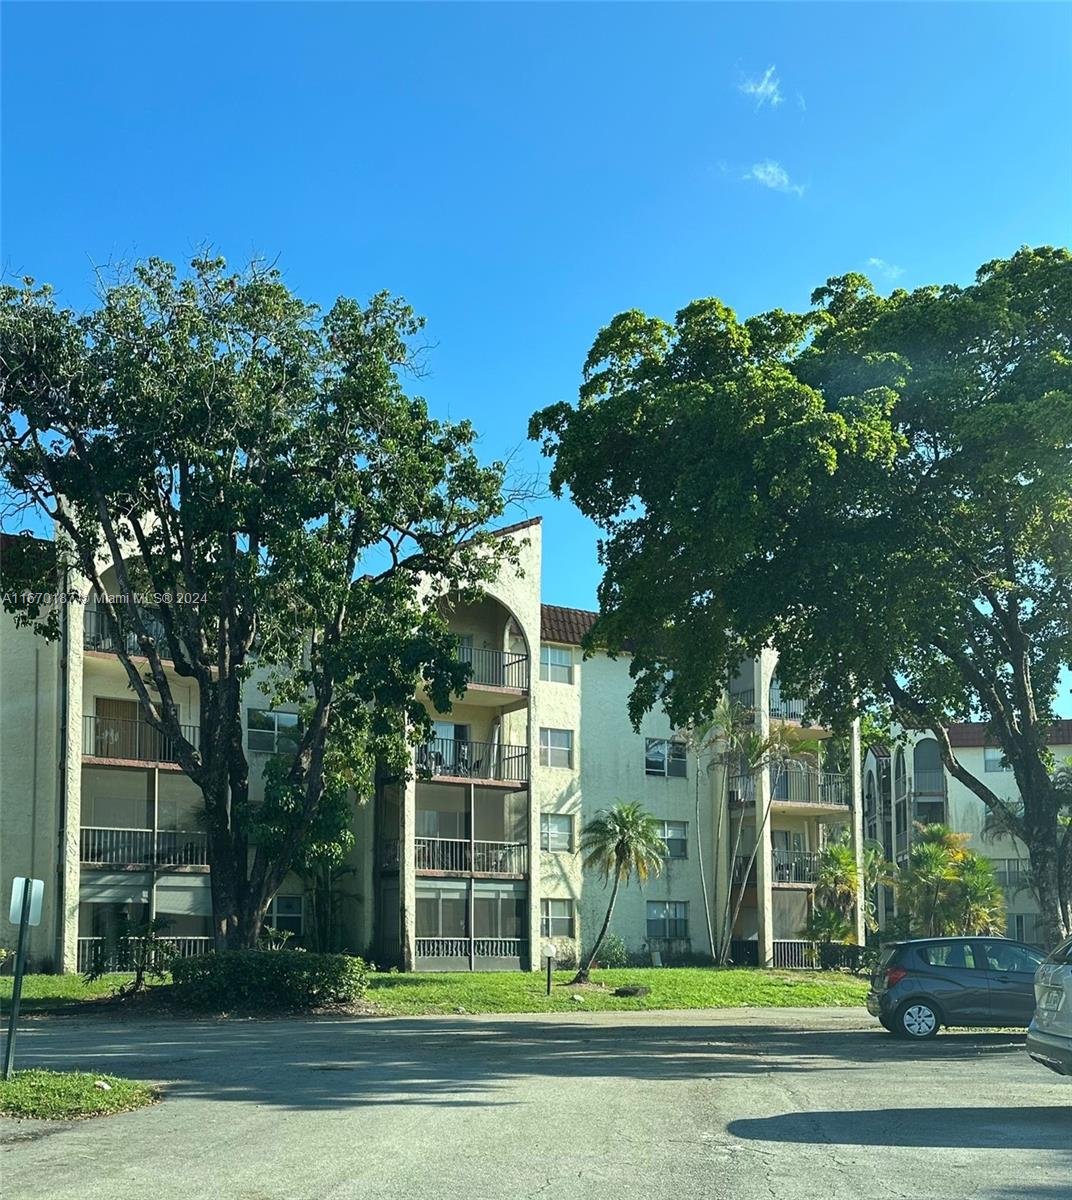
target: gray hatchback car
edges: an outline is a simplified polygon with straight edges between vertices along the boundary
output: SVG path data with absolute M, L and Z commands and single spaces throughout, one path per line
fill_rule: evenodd
M 1000 937 L 978 936 L 917 939 L 884 945 L 872 979 L 866 1007 L 888 1031 L 905 1038 L 924 1039 L 935 1036 L 942 1025 L 1026 1027 L 1034 1014 L 1034 974 L 1046 956 L 1036 948 Z

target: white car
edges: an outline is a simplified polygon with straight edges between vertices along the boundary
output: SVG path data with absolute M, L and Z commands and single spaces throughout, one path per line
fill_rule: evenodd
M 1036 1010 L 1027 1033 L 1027 1053 L 1036 1061 L 1062 1075 L 1072 1076 L 1072 938 L 1068 938 L 1054 951 L 1037 970 L 1034 983 Z

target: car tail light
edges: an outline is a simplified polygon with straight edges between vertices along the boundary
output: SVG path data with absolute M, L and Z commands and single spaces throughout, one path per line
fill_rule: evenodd
M 899 967 L 891 967 L 886 970 L 885 980 L 887 988 L 892 988 L 909 974 L 906 969 L 898 966 Z

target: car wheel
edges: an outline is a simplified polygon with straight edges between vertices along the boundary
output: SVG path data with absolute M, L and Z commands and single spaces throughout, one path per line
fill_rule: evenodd
M 923 1001 L 907 1001 L 898 1008 L 895 1020 L 895 1031 L 898 1036 L 914 1040 L 925 1040 L 933 1037 L 937 1034 L 940 1024 L 938 1013 L 931 1005 Z
M 888 1017 L 880 1016 L 878 1019 L 882 1027 L 889 1033 L 893 1033 L 897 1030 L 894 1024 Z

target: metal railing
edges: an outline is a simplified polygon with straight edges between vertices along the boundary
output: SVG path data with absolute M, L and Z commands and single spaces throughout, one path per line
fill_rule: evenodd
M 380 868 L 387 870 L 397 870 L 400 864 L 400 844 L 399 839 L 388 839 L 381 842 L 380 859 Z
M 509 782 L 527 782 L 529 774 L 529 752 L 526 746 L 471 741 L 443 738 L 435 738 L 417 748 L 416 759 L 418 770 L 433 776 L 448 776 Z
M 207 834 L 203 831 L 184 831 L 133 829 L 83 826 L 80 831 L 80 861 L 85 864 L 113 865 L 208 866 Z
M 214 948 L 214 938 L 202 936 L 167 936 L 156 939 L 171 948 L 175 956 L 183 958 L 206 954 Z M 99 937 L 78 937 L 77 942 L 77 970 L 82 973 L 88 970 L 108 945 L 109 939 Z M 109 947 L 104 962 L 98 964 L 108 970 L 125 971 L 130 965 L 122 943 Z
M 417 958 L 469 958 L 471 952 L 474 958 L 524 958 L 527 952 L 528 938 L 450 937 L 418 937 L 415 941 L 415 952 Z
M 730 702 L 733 706 L 750 711 L 754 710 L 755 706 L 755 693 L 753 688 L 738 690 L 730 690 L 729 695 Z
M 84 610 L 83 635 L 83 645 L 86 650 L 117 653 L 119 643 L 109 627 L 105 611 L 90 606 Z M 170 653 L 164 628 L 159 618 L 151 609 L 137 607 L 147 633 L 156 643 L 161 657 L 170 660 Z M 137 633 L 132 629 L 125 629 L 120 632 L 121 644 L 129 656 L 143 655 L 143 647 L 140 646 Z M 118 612 L 120 622 L 124 624 L 124 617 L 129 617 L 120 605 Z
M 772 851 L 773 879 L 775 883 L 815 883 L 818 874 L 820 855 L 814 851 L 788 851 L 776 849 Z
M 805 716 L 806 702 L 802 699 L 791 697 L 782 693 L 780 686 L 775 681 L 769 689 L 768 706 L 769 715 L 773 719 L 797 721 L 803 720 Z
M 471 844 L 468 840 L 419 837 L 415 840 L 415 869 L 465 873 L 526 874 L 528 863 L 528 845 L 523 842 L 501 842 L 477 841 Z
M 83 716 L 83 755 L 92 757 L 147 762 L 177 762 L 177 757 L 173 741 L 142 721 L 90 715 Z M 181 735 L 196 748 L 199 744 L 199 726 L 180 725 Z
M 818 969 L 819 963 L 818 949 L 814 942 L 794 939 L 790 940 L 774 940 L 773 945 L 773 964 L 775 968 L 786 969 Z
M 898 856 L 908 852 L 909 846 L 909 835 L 908 830 L 896 833 L 895 840 L 895 852 Z
M 772 766 L 770 772 L 773 800 L 785 803 L 816 804 L 834 807 L 848 807 L 850 803 L 851 788 L 849 777 L 841 773 L 821 771 L 810 768 L 792 768 L 785 770 Z M 755 798 L 755 777 L 748 774 L 740 774 L 729 777 L 728 786 L 731 797 L 740 802 L 753 802 Z
M 525 690 L 529 689 L 529 660 L 527 654 L 461 646 L 459 654 L 460 659 L 471 666 L 470 684 Z
M 944 799 L 947 791 L 946 784 L 946 777 L 943 769 L 936 770 L 917 770 L 913 772 L 912 781 L 912 791 L 915 798 L 932 797 L 936 799 Z

